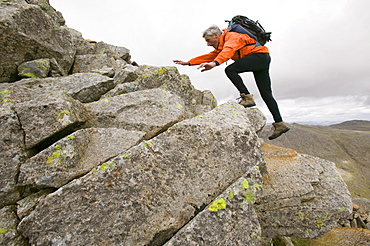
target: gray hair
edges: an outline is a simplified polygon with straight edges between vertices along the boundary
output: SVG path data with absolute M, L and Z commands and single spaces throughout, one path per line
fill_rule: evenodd
M 203 33 L 203 39 L 206 36 L 211 36 L 215 34 L 222 34 L 222 32 L 220 28 L 216 25 L 212 25 L 212 26 L 206 29 Z

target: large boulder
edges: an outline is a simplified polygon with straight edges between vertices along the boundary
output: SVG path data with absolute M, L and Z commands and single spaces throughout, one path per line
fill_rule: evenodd
M 18 181 L 18 186 L 26 186 L 30 188 L 38 187 L 39 188 L 51 187 L 58 188 L 70 181 L 85 174 L 104 162 L 116 156 L 126 150 L 142 141 L 145 133 L 141 132 L 127 131 L 122 129 L 110 128 L 96 129 L 91 128 L 78 131 L 60 140 L 31 158 L 21 166 Z
M 82 38 L 81 34 L 65 26 L 61 26 L 59 13 L 52 17 L 52 9 L 43 4 L 29 4 L 25 1 L 0 1 L 0 8 L 0 42 L 3 46 L 0 50 L 0 82 L 9 82 L 18 80 L 18 76 L 17 67 L 24 62 L 44 58 L 55 58 L 65 74 L 68 74 L 72 66 L 76 52 L 78 43 L 85 42 Z M 44 11 L 47 7 L 50 11 L 48 13 Z M 46 6 L 43 8 L 39 6 L 44 5 Z
M 78 49 L 76 58 L 73 67 L 72 73 L 85 73 L 90 72 L 104 68 L 109 68 L 120 69 L 131 62 L 130 59 L 131 57 L 129 49 L 104 43 L 105 42 L 92 42 L 92 48 L 88 49 L 85 48 L 84 50 Z M 81 45 L 78 46 L 81 47 Z
M 20 122 L 16 113 L 8 106 L 0 108 L 0 156 L 0 207 L 1 207 L 7 204 L 14 204 L 20 197 L 20 193 L 16 186 L 16 178 L 19 172 L 19 167 L 25 160 L 26 154 L 24 144 L 24 133 Z
M 83 177 L 72 181 L 44 199 L 29 216 L 24 217 L 17 229 L 29 240 L 30 244 L 48 245 L 53 243 L 60 245 L 93 245 L 97 243 L 104 245 L 161 245 L 188 222 L 199 210 L 208 205 L 220 194 L 236 180 L 243 176 L 247 171 L 263 162 L 256 135 L 251 128 L 244 108 L 236 103 L 231 107 L 226 104 L 202 116 L 183 121 L 171 127 L 165 132 L 126 151 L 101 165 Z M 254 233 L 258 234 L 258 227 Z
M 248 245 L 252 246 L 257 245 L 261 245 L 261 229 L 257 214 L 253 207 L 254 202 L 261 192 L 261 173 L 258 165 L 249 170 L 219 196 L 205 209 L 198 214 L 168 241 L 164 246 L 180 246 L 185 245 L 189 246 L 210 245 Z
M 186 118 L 185 115 L 184 101 L 177 95 L 167 91 L 158 88 L 156 89 L 146 90 L 134 92 L 101 100 L 97 102 L 93 102 L 85 105 L 86 108 L 92 116 L 91 120 L 89 122 L 90 126 L 99 127 L 114 127 L 129 130 L 146 131 L 146 139 L 151 138 L 170 126 Z
M 79 101 L 75 100 L 67 94 L 63 92 L 56 91 L 56 92 L 50 94 L 46 97 L 42 94 L 32 100 L 20 103 L 16 103 L 14 107 L 24 132 L 24 142 L 26 149 L 36 148 L 39 149 L 52 143 L 57 139 L 69 134 L 80 127 L 89 119 L 89 115 L 83 106 Z
M 45 98 L 50 94 L 60 91 L 64 92 L 73 98 L 83 103 L 87 103 L 99 100 L 105 93 L 114 87 L 113 79 L 97 73 L 84 73 L 80 74 L 75 74 L 68 76 L 52 78 L 36 79 L 24 79 L 15 83 L 4 83 L 0 84 L 0 90 L 5 91 L 1 97 L 13 103 L 18 103 L 33 100 L 41 95 Z
M 315 157 L 298 153 L 293 150 L 266 144 L 262 146 L 268 174 L 263 176 L 263 192 L 256 202 L 255 207 L 259 214 L 260 221 L 262 228 L 262 235 L 266 237 L 273 238 L 279 236 L 292 236 L 300 238 L 317 238 L 334 228 L 350 217 L 352 210 L 351 196 L 345 183 L 335 168 L 335 164 L 331 162 Z
M 101 69 L 105 67 L 113 67 L 115 66 L 115 62 L 114 58 L 108 56 L 108 55 L 104 53 L 102 54 L 93 54 L 77 55 L 75 59 L 75 62 L 73 68 L 72 73 L 86 73 Z
M 29 61 L 21 64 L 18 68 L 18 74 L 20 77 L 33 78 L 45 78 L 49 75 L 51 68 L 50 60 L 48 59 L 39 59 L 37 60 Z

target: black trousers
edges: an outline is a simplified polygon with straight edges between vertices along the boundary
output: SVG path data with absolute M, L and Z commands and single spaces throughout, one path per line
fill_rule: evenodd
M 254 77 L 259 91 L 262 98 L 267 106 L 273 117 L 275 122 L 281 122 L 283 121 L 281 116 L 279 110 L 277 103 L 273 96 L 271 86 L 271 82 L 269 72 L 269 67 L 271 60 L 269 53 L 256 53 L 254 54 L 248 55 L 236 61 L 230 65 L 226 67 L 225 71 L 227 76 L 238 90 L 241 93 L 250 94 L 242 79 L 239 74 L 245 72 L 253 72 Z

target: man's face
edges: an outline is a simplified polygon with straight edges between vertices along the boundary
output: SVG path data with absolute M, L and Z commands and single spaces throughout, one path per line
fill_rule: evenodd
M 219 40 L 219 34 L 216 34 L 212 35 L 205 35 L 205 37 L 204 38 L 207 44 L 207 46 L 211 46 L 215 48 L 216 49 L 218 48 Z

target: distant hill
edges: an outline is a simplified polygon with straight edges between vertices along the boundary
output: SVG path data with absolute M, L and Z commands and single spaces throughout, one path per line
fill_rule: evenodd
M 370 121 L 358 120 L 354 120 L 352 121 L 347 121 L 337 124 L 330 125 L 330 127 L 340 129 L 348 130 L 363 131 L 370 131 Z
M 326 126 L 289 124 L 291 130 L 287 133 L 276 139 L 271 141 L 268 138 L 272 131 L 272 126 L 267 126 L 259 133 L 259 137 L 264 139 L 265 142 L 287 148 L 293 149 L 300 153 L 307 154 L 315 156 L 332 161 L 336 164 L 338 170 L 346 182 L 353 197 L 359 197 L 370 198 L 370 121 L 356 120 L 352 121 L 348 121 L 338 124 Z

